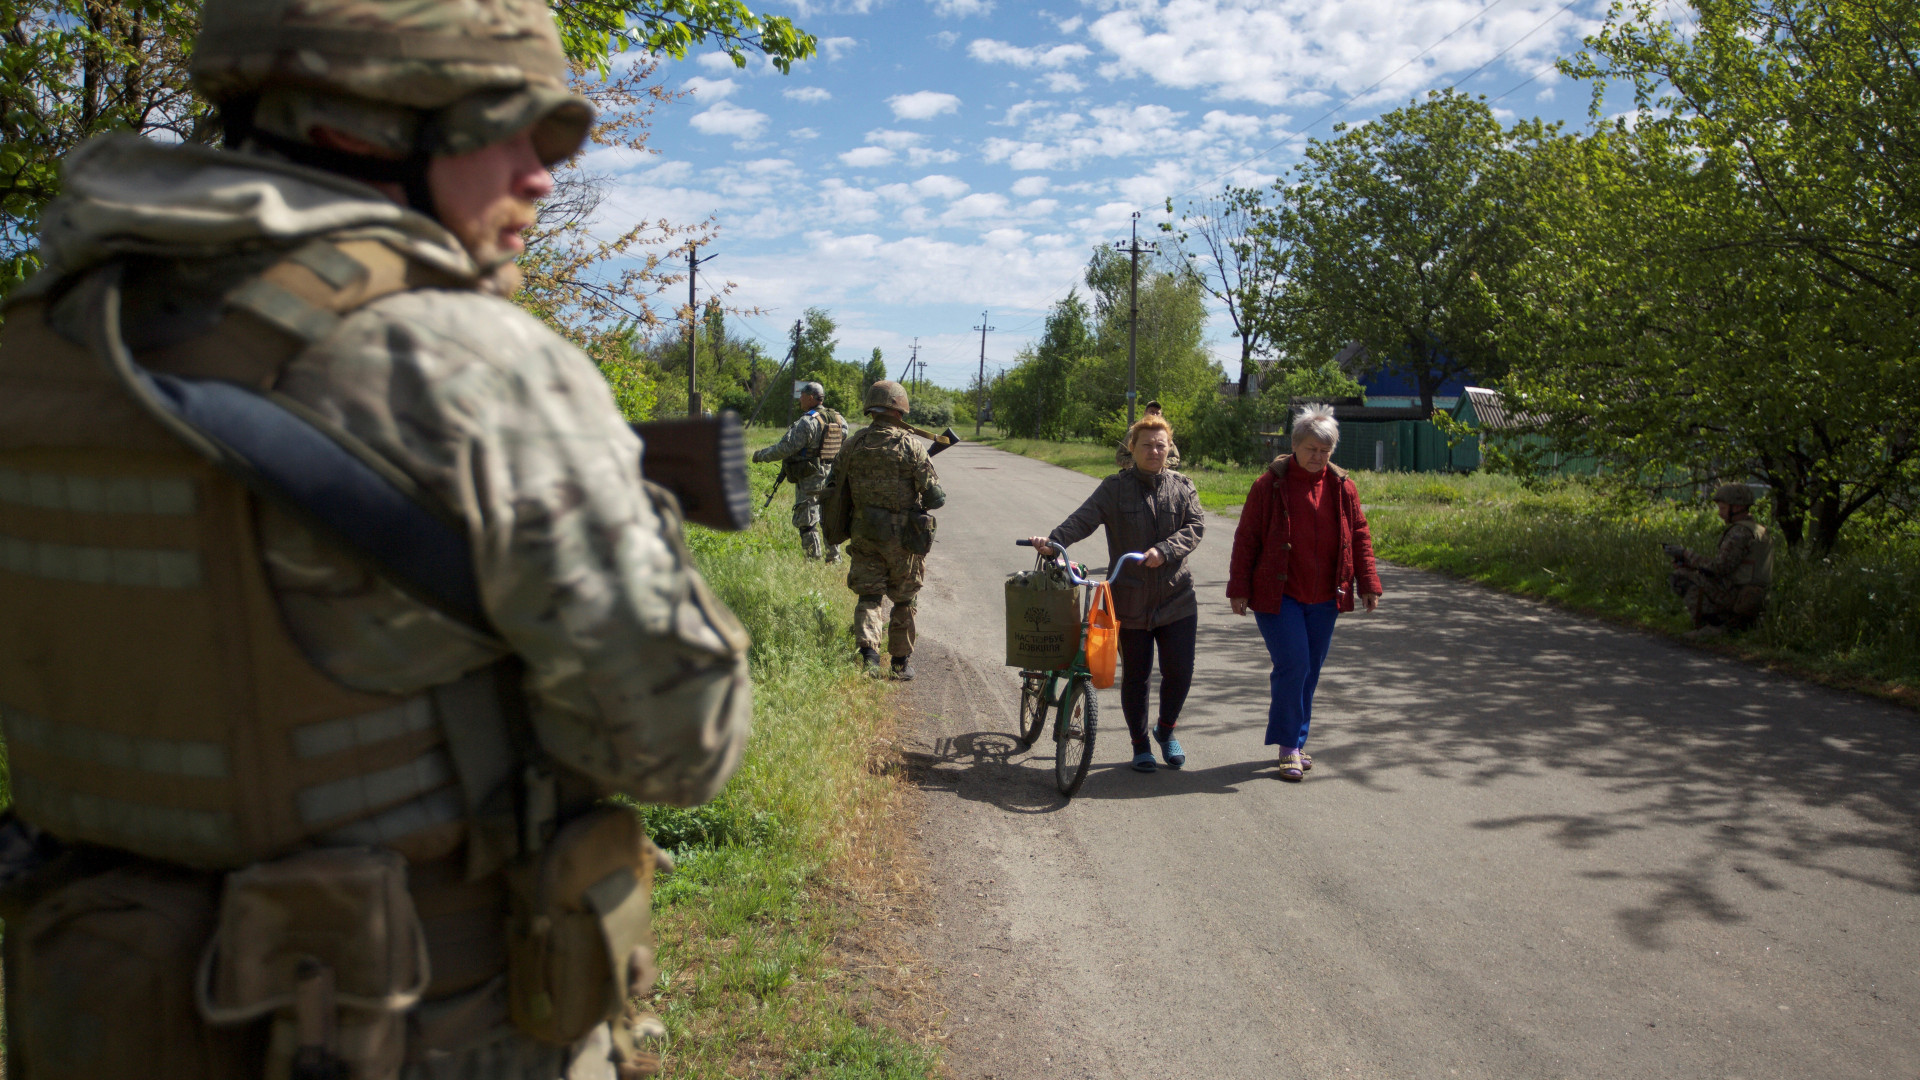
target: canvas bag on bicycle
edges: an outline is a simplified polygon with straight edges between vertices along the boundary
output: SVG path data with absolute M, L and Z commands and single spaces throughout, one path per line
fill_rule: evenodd
M 1103 582 L 1094 587 L 1087 618 L 1086 647 L 1087 666 L 1095 689 L 1108 689 L 1114 685 L 1117 665 L 1119 622 L 1114 612 L 1109 584 Z
M 1011 574 L 1005 582 L 1006 618 L 1006 665 L 1027 670 L 1059 670 L 1071 667 L 1080 649 L 1080 588 L 1072 584 L 1064 570 L 1044 559 L 1036 559 L 1035 569 Z

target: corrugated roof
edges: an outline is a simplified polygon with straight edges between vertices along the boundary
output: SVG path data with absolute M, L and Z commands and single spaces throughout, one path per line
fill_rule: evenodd
M 1509 415 L 1499 391 L 1467 385 L 1464 389 L 1466 401 L 1472 406 L 1477 426 L 1490 430 L 1504 430 L 1522 426 L 1538 426 L 1545 424 L 1545 418 L 1537 414 L 1521 413 Z

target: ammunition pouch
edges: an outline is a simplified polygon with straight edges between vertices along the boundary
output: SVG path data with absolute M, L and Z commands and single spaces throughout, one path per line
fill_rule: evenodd
M 430 979 L 426 938 L 407 886 L 407 864 L 397 852 L 372 848 L 322 848 L 255 865 L 227 875 L 215 932 L 200 965 L 194 991 L 202 1017 L 214 1025 L 235 1025 L 272 1014 L 266 1073 L 269 1080 L 384 1080 L 398 1076 L 407 1056 L 407 1012 L 418 1003 Z
M 527 1036 L 552 1045 L 570 1045 L 601 1023 L 620 1017 L 630 995 L 650 987 L 656 975 L 650 929 L 651 883 L 659 856 L 633 812 L 618 806 L 597 809 L 563 827 L 537 856 L 510 867 L 509 1008 L 514 1024 Z
M 861 507 L 853 514 L 852 538 L 877 543 L 890 543 L 901 539 L 905 528 L 907 513 L 892 511 L 880 506 L 869 504 Z
M 934 542 L 937 522 L 933 515 L 924 511 L 916 511 L 906 514 L 906 521 L 901 537 L 901 547 L 911 554 L 923 556 L 929 554 Z
M 797 484 L 816 478 L 822 471 L 819 461 L 810 453 L 803 452 L 781 460 L 781 475 L 787 482 Z

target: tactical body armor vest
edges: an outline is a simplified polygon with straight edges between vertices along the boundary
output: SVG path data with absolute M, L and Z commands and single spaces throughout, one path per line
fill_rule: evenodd
M 312 842 L 381 844 L 419 860 L 451 853 L 464 837 L 467 809 L 443 735 L 442 713 L 498 710 L 489 677 L 404 700 L 347 690 L 311 666 L 285 631 L 260 559 L 254 499 L 246 486 L 186 446 L 134 399 L 100 356 L 98 299 L 85 278 L 63 292 L 13 305 L 0 336 L 0 664 L 0 698 L 18 813 L 54 835 L 200 868 L 234 869 Z M 125 269 L 134 347 L 150 370 L 271 390 L 283 364 L 363 302 L 430 281 L 430 272 L 374 240 L 338 246 L 319 241 L 270 263 L 135 263 Z M 220 300 L 204 306 L 163 299 L 197 293 Z
M 15 1017 L 16 1055 L 70 1074 L 231 1077 L 237 1052 L 200 1027 L 274 1015 L 274 1052 L 286 1066 L 296 964 L 312 938 L 272 940 L 307 904 L 339 943 L 340 1037 L 357 1076 L 396 1076 L 401 1052 L 468 1041 L 509 1019 L 535 1040 L 563 1047 L 619 1011 L 636 979 L 651 981 L 647 902 L 656 853 L 626 810 L 587 812 L 594 794 L 542 777 L 524 720 L 516 667 L 505 661 L 407 698 L 359 692 L 336 683 L 307 659 L 286 629 L 261 557 L 260 515 L 282 511 L 186 442 L 110 361 L 118 333 L 145 372 L 240 385 L 269 397 L 283 367 L 355 308 L 406 288 L 466 286 L 374 239 L 314 240 L 295 250 L 195 261 L 130 258 L 51 287 L 36 282 L 10 305 L 0 335 L 0 704 L 18 818 L 60 840 L 215 873 L 169 879 L 166 866 L 111 872 L 6 911 L 10 1017 L 29 994 L 54 1012 L 30 1019 L 44 1028 L 91 1010 L 110 1027 L 134 1013 L 149 1021 L 146 1034 L 103 1040 L 105 1057 L 68 1071 L 47 1057 L 89 1047 L 71 1031 L 35 1031 Z M 115 933 L 170 941 L 138 956 L 108 948 L 116 972 L 76 984 L 96 944 Z M 131 905 L 152 919 L 77 933 L 62 922 Z M 479 1004 L 408 1021 L 412 1003 L 472 992 Z M 333 924 L 358 919 L 384 937 L 370 950 Z M 120 1000 L 57 1004 L 74 986 Z M 325 909 L 350 893 L 358 881 L 360 907 Z M 351 1003 L 375 1003 L 351 1021 Z

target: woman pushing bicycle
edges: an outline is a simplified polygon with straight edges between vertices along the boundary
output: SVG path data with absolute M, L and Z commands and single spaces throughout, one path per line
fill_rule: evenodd
M 1203 515 L 1192 480 L 1166 467 L 1174 446 L 1172 429 L 1163 416 L 1152 413 L 1130 427 L 1125 441 L 1133 466 L 1107 478 L 1079 508 L 1047 536 L 1030 538 L 1042 556 L 1080 541 L 1104 525 L 1110 562 L 1129 552 L 1145 552 L 1145 559 L 1112 585 L 1112 601 L 1120 623 L 1121 701 L 1134 752 L 1132 768 L 1145 773 L 1156 770 L 1146 727 L 1148 685 L 1157 648 L 1161 673 L 1158 722 L 1152 733 L 1169 768 L 1180 768 L 1186 759 L 1173 731 L 1194 675 L 1198 605 L 1186 561 L 1203 537 Z

